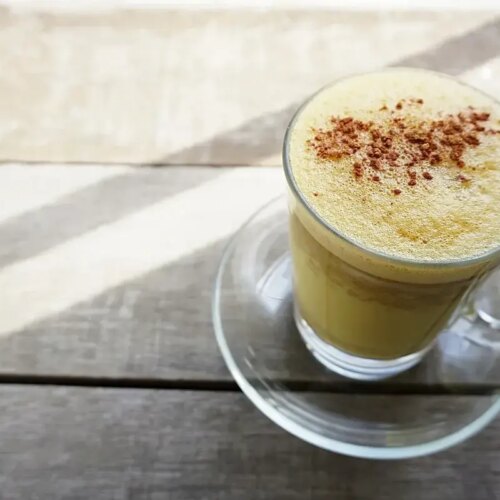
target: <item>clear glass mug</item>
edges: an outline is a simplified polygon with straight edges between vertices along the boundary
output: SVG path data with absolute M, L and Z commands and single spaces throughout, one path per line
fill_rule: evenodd
M 317 359 L 331 370 L 356 379 L 376 379 L 388 377 L 407 369 L 419 362 L 430 348 L 438 335 L 453 319 L 471 293 L 500 264 L 500 247 L 475 259 L 434 263 L 394 258 L 365 248 L 337 231 L 318 216 L 302 194 L 294 180 L 289 159 L 289 146 L 290 134 L 302 106 L 292 120 L 285 135 L 283 158 L 288 187 L 290 222 L 290 241 L 294 280 L 294 311 L 296 324 L 308 347 Z

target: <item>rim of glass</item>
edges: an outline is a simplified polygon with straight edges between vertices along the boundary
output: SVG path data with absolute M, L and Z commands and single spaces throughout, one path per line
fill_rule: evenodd
M 483 413 L 460 429 L 445 436 L 421 444 L 389 448 L 377 446 L 367 446 L 349 443 L 320 435 L 316 432 L 302 426 L 293 419 L 281 413 L 261 396 L 258 391 L 244 376 L 232 354 L 225 336 L 220 314 L 221 294 L 223 275 L 241 233 L 266 209 L 281 199 L 282 195 L 274 198 L 262 206 L 245 221 L 232 237 L 226 246 L 219 264 L 214 284 L 212 299 L 212 318 L 216 340 L 227 367 L 236 382 L 242 391 L 263 414 L 276 424 L 291 434 L 311 444 L 329 451 L 360 458 L 377 459 L 401 459 L 421 457 L 442 451 L 458 444 L 473 436 L 493 421 L 500 412 L 500 394 L 495 392 L 490 395 L 491 404 Z
M 500 101 L 483 91 L 447 74 L 427 69 L 397 66 L 365 72 L 353 73 L 335 80 L 325 85 L 306 99 L 296 110 L 285 131 L 282 154 L 283 168 L 287 182 L 294 195 L 302 204 L 315 221 L 349 245 L 359 248 L 368 254 L 391 263 L 398 263 L 415 268 L 426 267 L 436 268 L 451 267 L 466 267 L 488 261 L 496 256 L 500 256 L 500 245 L 485 253 L 466 259 L 443 260 L 437 261 L 427 261 L 395 256 L 387 253 L 368 248 L 327 223 L 309 203 L 297 185 L 292 171 L 291 162 L 289 157 L 290 137 L 295 124 L 302 112 L 313 99 L 327 89 L 340 82 L 353 77 L 397 70 L 411 71 L 429 73 L 454 81 L 481 94 L 500 105 Z

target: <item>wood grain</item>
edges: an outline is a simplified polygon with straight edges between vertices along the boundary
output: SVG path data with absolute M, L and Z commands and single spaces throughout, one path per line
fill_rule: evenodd
M 477 436 L 454 448 L 428 457 L 389 463 L 348 458 L 316 448 L 288 435 L 260 414 L 241 394 L 226 393 L 34 387 L 26 386 L 0 387 L 0 492 L 4 500 L 46 499 L 57 500 L 127 500 L 212 500 L 292 500 L 296 499 L 417 500 L 496 500 L 500 489 L 500 462 L 498 454 L 500 429 L 498 420 Z M 374 398 L 374 405 L 383 406 L 384 398 Z M 440 403 L 447 409 L 450 402 L 443 397 Z
M 212 326 L 211 303 L 215 274 L 224 248 L 233 233 L 253 211 L 282 191 L 284 180 L 279 169 L 263 168 L 238 168 L 228 169 L 194 168 L 144 169 L 120 167 L 102 179 L 100 174 L 107 166 L 88 171 L 83 186 L 62 194 L 58 191 L 40 206 L 32 207 L 32 200 L 40 198 L 60 177 L 59 167 L 44 166 L 45 182 L 26 184 L 27 171 L 38 167 L 18 167 L 0 171 L 0 186 L 4 175 L 10 189 L 17 193 L 17 215 L 0 223 L 0 290 L 0 375 L 75 377 L 165 382 L 228 382 L 232 380 L 219 353 Z M 249 378 L 255 376 L 254 369 L 268 373 L 271 382 L 318 383 L 321 390 L 345 391 L 353 388 L 319 366 L 307 352 L 291 320 L 290 298 L 287 294 L 280 306 L 278 324 L 270 326 L 261 307 L 245 315 L 239 312 L 229 316 L 232 331 L 238 331 L 242 351 L 241 366 Z M 444 363 L 424 363 L 417 369 L 376 388 L 381 391 L 441 391 L 484 392 L 500 386 L 499 362 L 469 345 L 467 349 L 467 364 L 462 363 L 462 353 Z M 223 295 L 230 309 L 238 305 L 239 297 L 229 290 Z M 256 357 L 249 354 L 248 346 L 259 350 Z M 76 176 L 87 167 L 74 167 Z M 450 352 L 464 352 L 458 344 Z M 286 247 L 286 225 L 282 236 Z M 362 391 L 369 391 L 371 386 L 363 386 Z

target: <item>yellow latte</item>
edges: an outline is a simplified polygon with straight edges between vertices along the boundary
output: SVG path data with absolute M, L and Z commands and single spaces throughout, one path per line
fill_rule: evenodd
M 288 133 L 285 153 L 291 186 L 291 240 L 297 305 L 303 318 L 326 341 L 349 352 L 366 357 L 391 359 L 415 352 L 426 346 L 444 325 L 472 283 L 485 271 L 498 263 L 500 240 L 500 105 L 480 92 L 447 77 L 423 70 L 391 69 L 339 81 L 314 96 L 299 112 Z

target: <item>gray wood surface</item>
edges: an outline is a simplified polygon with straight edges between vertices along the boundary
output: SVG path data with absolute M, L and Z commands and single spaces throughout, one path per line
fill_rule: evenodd
M 395 462 L 381 462 L 353 459 L 323 451 L 291 437 L 259 413 L 242 395 L 237 393 L 17 386 L 2 386 L 0 390 L 0 491 L 2 500 L 68 499 L 75 500 L 199 500 L 292 500 L 363 499 L 448 500 L 497 500 L 500 489 L 500 460 L 498 455 L 500 425 L 498 421 L 487 431 L 452 449 L 424 458 Z M 373 397 L 375 406 L 382 406 L 385 398 Z M 447 398 L 441 398 L 442 407 L 448 407 Z M 338 396 L 348 402 L 353 396 Z
M 0 222 L 1 293 L 0 310 L 0 372 L 12 373 L 123 377 L 144 377 L 178 379 L 229 378 L 218 352 L 212 329 L 210 303 L 216 269 L 227 240 L 252 212 L 283 189 L 281 174 L 277 169 L 234 169 L 194 168 L 144 169 L 116 167 L 112 175 L 85 185 L 27 210 Z M 0 169 L 0 180 L 5 172 L 5 186 L 28 203 L 33 196 L 23 173 L 33 167 L 20 167 L 13 172 Z M 47 166 L 45 172 L 49 184 L 58 182 L 59 171 Z M 226 204 L 221 203 L 221 195 L 225 196 Z
M 39 194 L 25 181 L 33 167 L 19 166 L 12 170 L 0 170 L 19 200 L 19 213 L 0 222 L 0 287 L 3 291 L 0 306 L 0 375 L 59 376 L 168 381 L 232 381 L 217 347 L 211 319 L 211 302 L 214 278 L 223 249 L 234 232 L 250 214 L 283 189 L 284 180 L 279 168 L 194 168 L 143 169 L 116 166 L 113 173 L 101 178 L 100 173 L 106 166 L 85 173 L 85 167 L 74 167 L 74 175 L 86 175 L 84 187 L 73 186 L 70 192 L 44 201 L 41 205 L 22 211 L 22 202 L 32 204 Z M 274 379 L 332 383 L 336 392 L 347 382 L 322 369 L 309 355 L 294 328 L 288 299 L 282 304 L 281 319 L 271 332 L 269 323 L 252 314 L 253 327 L 239 312 L 231 317 L 231 324 L 254 349 L 258 346 L 265 359 L 265 370 Z M 456 390 L 475 392 L 500 384 L 498 365 L 485 377 L 490 368 L 482 352 L 475 369 L 464 374 L 455 358 L 450 368 L 430 363 L 387 383 L 409 385 L 408 390 L 422 391 L 422 386 L 450 384 Z M 49 186 L 62 178 L 59 168 L 45 166 L 43 179 Z M 229 301 L 239 299 L 229 292 L 223 295 Z M 468 347 L 469 362 L 476 354 Z M 278 347 L 266 350 L 271 343 Z M 296 375 L 290 377 L 290 366 Z

